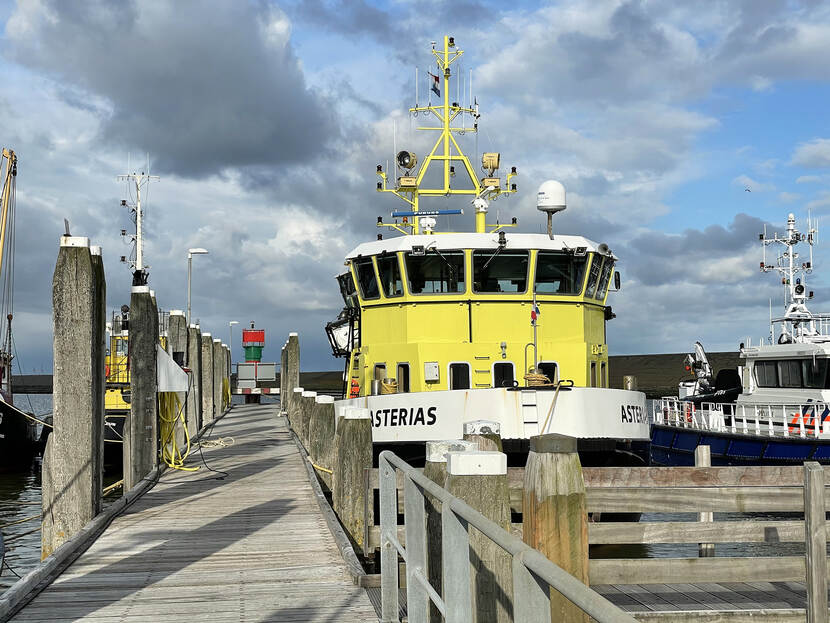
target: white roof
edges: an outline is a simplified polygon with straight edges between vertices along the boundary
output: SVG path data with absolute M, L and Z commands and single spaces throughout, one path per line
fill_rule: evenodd
M 347 254 L 346 259 L 352 259 L 362 256 L 378 255 L 385 252 L 390 253 L 401 251 L 410 251 L 414 244 L 441 250 L 462 249 L 494 249 L 498 247 L 499 233 L 467 233 L 449 233 L 400 236 L 361 244 Z M 581 236 L 556 235 L 552 240 L 545 234 L 513 233 L 505 231 L 508 250 L 525 249 L 558 250 L 586 247 L 588 252 L 597 251 L 598 244 Z

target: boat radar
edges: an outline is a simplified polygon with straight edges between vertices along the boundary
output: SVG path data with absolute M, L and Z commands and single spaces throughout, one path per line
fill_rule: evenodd
M 552 219 L 553 215 L 566 209 L 566 192 L 564 186 L 560 182 L 553 180 L 549 180 L 542 183 L 539 188 L 537 194 L 537 210 L 547 213 L 547 231 L 550 239 L 553 239 L 552 224 Z

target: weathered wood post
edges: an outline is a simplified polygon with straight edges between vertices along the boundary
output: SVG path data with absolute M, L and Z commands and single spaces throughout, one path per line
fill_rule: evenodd
M 334 397 L 325 395 L 318 395 L 315 400 L 310 425 L 309 437 L 310 441 L 310 454 L 314 463 L 322 469 L 317 469 L 317 474 L 331 490 L 333 466 L 335 427 Z
M 307 453 L 310 449 L 309 436 L 309 432 L 311 416 L 313 412 L 316 401 L 317 393 L 314 391 L 304 390 L 301 395 L 302 397 L 300 403 L 298 429 L 298 435 Z
M 280 406 L 280 416 L 287 416 L 287 402 L 289 398 L 288 393 L 286 380 L 286 349 L 285 345 L 281 348 L 280 363 L 280 392 L 279 396 Z
M 214 412 L 214 418 L 218 418 L 224 411 L 223 406 L 222 380 L 224 376 L 224 364 L 222 354 L 222 349 L 221 338 L 213 338 L 213 390 Z
M 223 390 L 224 408 L 226 409 L 230 408 L 232 396 L 230 383 L 231 381 L 231 363 L 230 350 L 227 344 L 223 344 L 223 356 L 224 366 L 223 383 L 222 392 Z
M 157 369 L 157 350 L 159 343 L 159 323 L 157 306 L 148 286 L 133 286 L 131 291 L 129 347 L 130 387 L 131 392 L 130 415 L 125 427 L 123 457 L 124 492 L 140 482 L 158 463 Z
M 286 352 L 286 357 L 285 368 L 280 372 L 285 374 L 285 391 L 289 401 L 301 398 L 295 394 L 294 389 L 300 387 L 300 351 L 298 334 L 295 332 L 290 332 L 285 348 Z M 286 405 L 286 411 L 291 412 L 292 406 L 290 403 Z M 291 421 L 292 426 L 296 432 L 297 422 Z M 294 410 L 296 414 L 296 407 Z
M 427 527 L 427 561 L 428 579 L 439 595 L 443 595 L 442 588 L 442 535 L 441 502 L 426 492 L 425 497 L 425 507 Z M 455 452 L 474 451 L 478 450 L 477 442 L 461 440 L 426 442 L 426 458 L 424 470 L 424 475 L 441 487 L 445 487 L 447 475 L 447 452 Z M 435 623 L 441 623 L 443 617 L 436 606 L 430 601 L 429 620 Z
M 828 619 L 828 595 L 826 542 L 825 487 L 824 469 L 819 463 L 811 461 L 804 464 L 804 498 L 805 520 L 807 611 L 807 623 L 826 623 Z
M 711 450 L 709 445 L 698 445 L 695 450 L 695 467 L 711 467 Z M 699 543 L 699 557 L 715 557 L 715 545 L 712 543 Z M 706 512 L 700 512 L 698 515 L 698 522 L 713 522 L 714 513 L 710 511 Z
M 463 439 L 478 443 L 479 449 L 483 451 L 503 451 L 502 441 L 500 435 L 500 423 L 496 421 L 484 420 L 476 420 L 463 423 Z
M 95 289 L 94 296 L 97 303 L 96 315 L 93 321 L 93 329 L 101 345 L 95 350 L 97 358 L 95 365 L 96 372 L 93 376 L 94 383 L 93 390 L 97 403 L 93 419 L 100 420 L 106 427 L 106 411 L 105 407 L 106 395 L 106 358 L 107 350 L 106 315 L 106 281 L 102 255 L 102 246 L 94 245 L 89 247 L 95 278 Z M 96 490 L 103 490 L 104 451 L 105 443 L 105 432 L 98 436 L 96 434 L 98 449 L 93 455 L 93 473 L 97 481 L 95 485 Z
M 333 463 L 332 470 L 332 483 L 331 487 L 332 501 L 332 507 L 336 512 L 340 505 L 340 497 L 342 494 L 342 482 L 343 478 L 342 471 L 344 463 L 340 458 L 338 449 L 341 442 L 339 438 L 342 434 L 342 421 L 345 416 L 353 411 L 356 407 L 347 406 L 335 410 L 335 434 L 333 442 L 333 452 L 332 459 Z
M 447 452 L 447 475 L 445 487 L 448 492 L 461 499 L 506 530 L 510 530 L 510 514 L 506 454 L 494 451 Z M 512 557 L 475 528 L 470 526 L 471 593 L 473 597 L 473 621 L 477 623 L 512 622 L 513 614 Z
M 523 538 L 525 543 L 541 552 L 557 565 L 587 585 L 588 581 L 588 538 L 584 480 L 578 455 L 576 438 L 555 434 L 531 437 L 524 479 L 523 496 Z M 589 618 L 582 610 L 556 591 L 551 588 L 551 621 L 588 622 Z
M 198 325 L 191 324 L 188 329 L 187 356 L 186 364 L 190 371 L 190 389 L 187 401 L 186 412 L 188 431 L 192 439 L 195 437 L 202 425 L 202 401 L 201 390 L 202 382 L 201 373 L 202 369 L 201 360 L 201 333 Z
M 104 370 L 99 350 L 103 347 L 103 319 L 100 297 L 104 294 L 103 271 L 94 266 L 87 237 L 62 236 L 53 278 L 53 352 L 54 356 L 53 397 L 54 428 L 45 448 L 42 465 L 42 558 L 46 558 L 58 547 L 73 536 L 100 512 L 102 489 L 102 463 L 104 420 L 103 406 Z
M 213 372 L 213 340 L 212 335 L 208 332 L 201 333 L 201 375 L 202 379 L 201 388 L 203 425 L 210 423 L 214 420 L 214 398 L 213 381 L 214 377 Z
M 360 551 L 364 553 L 367 542 L 366 512 L 368 500 L 367 495 L 366 470 L 372 467 L 372 436 L 371 413 L 367 408 L 352 408 L 339 421 L 337 427 L 337 463 L 336 470 L 339 476 L 337 502 L 335 509 L 345 530 Z
M 187 351 L 188 331 L 184 312 L 180 310 L 171 310 L 169 315 L 168 332 L 168 352 L 177 364 L 184 367 L 187 355 Z M 184 449 L 185 445 L 185 430 L 187 423 L 185 418 L 185 422 L 178 421 L 174 423 L 174 427 L 177 447 Z M 186 418 L 186 407 L 187 393 L 178 395 L 182 402 L 182 408 Z
M 287 402 L 289 424 L 290 424 L 292 430 L 299 436 L 300 412 L 302 400 L 302 393 L 304 392 L 304 388 L 300 387 L 294 387 L 289 395 L 292 397 Z

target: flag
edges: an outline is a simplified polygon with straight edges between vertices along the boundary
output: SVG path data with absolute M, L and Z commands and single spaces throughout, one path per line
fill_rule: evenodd
M 532 306 L 531 313 L 531 319 L 534 323 L 540 315 L 540 310 L 537 304 L 534 302 Z
M 439 76 L 435 75 L 430 72 L 428 72 L 430 76 L 433 80 L 431 87 L 431 91 L 435 93 L 440 98 L 439 80 Z

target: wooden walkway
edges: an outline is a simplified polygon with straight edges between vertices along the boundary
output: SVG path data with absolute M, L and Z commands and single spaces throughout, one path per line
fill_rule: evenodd
M 353 585 L 313 494 L 300 455 L 274 405 L 237 406 L 217 424 L 211 438 L 233 437 L 233 446 L 204 448 L 204 457 L 211 469 L 227 471 L 226 479 L 202 466 L 197 472 L 167 470 L 156 485 L 110 525 L 103 535 L 59 577 L 11 620 L 15 621 L 65 621 L 82 619 L 100 622 L 159 620 L 377 622 L 377 616 L 365 590 Z M 193 466 L 200 464 L 198 452 L 188 462 Z

